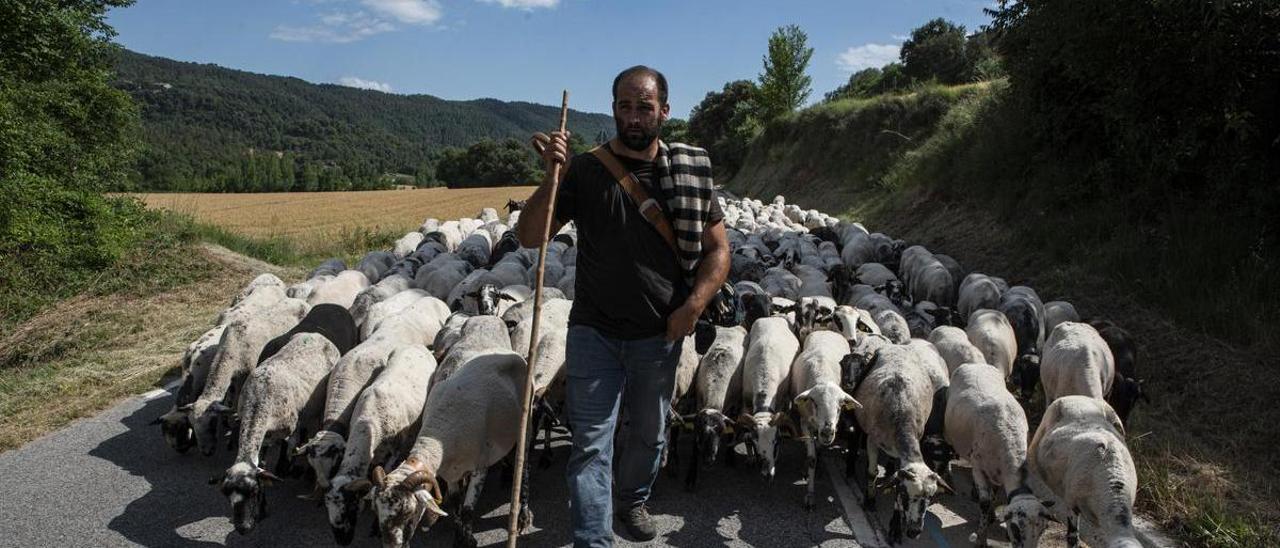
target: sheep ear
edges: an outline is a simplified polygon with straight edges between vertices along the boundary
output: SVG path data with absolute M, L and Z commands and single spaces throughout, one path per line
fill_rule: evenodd
M 754 418 L 750 415 L 746 413 L 743 413 L 738 416 L 736 423 L 740 425 L 749 428 L 753 428 L 755 425 Z
M 272 482 L 283 482 L 283 480 L 269 471 L 262 468 L 258 468 L 257 473 L 260 480 L 267 480 L 268 484 Z
M 841 399 L 841 409 L 848 411 L 859 409 L 863 408 L 862 404 L 851 396 L 845 393 Z
M 1001 505 L 996 507 L 994 511 L 994 515 L 997 516 L 1000 521 L 1005 522 L 1009 521 L 1012 517 L 1011 513 L 1008 511 L 1008 507 L 1005 505 Z
M 216 402 L 211 404 L 209 408 L 210 411 L 216 414 L 224 414 L 232 412 L 232 408 L 221 402 Z
M 813 402 L 810 394 L 811 390 L 806 390 L 806 391 L 797 396 L 793 401 L 796 407 L 803 413 L 810 413 L 812 404 Z
M 194 403 L 189 403 L 178 407 L 177 410 L 183 412 L 188 412 L 192 411 L 194 407 Z

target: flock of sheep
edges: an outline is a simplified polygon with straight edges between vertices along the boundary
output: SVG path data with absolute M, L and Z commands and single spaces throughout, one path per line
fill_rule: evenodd
M 734 459 L 739 445 L 766 478 L 775 475 L 780 443 L 803 442 L 807 450 L 805 507 L 813 507 L 817 451 L 841 441 L 852 476 L 865 447 L 866 505 L 874 509 L 876 492 L 893 495 L 890 541 L 919 537 L 927 506 L 944 491 L 953 456 L 968 461 L 983 515 L 973 539 L 983 545 L 997 518 L 1015 546 L 1035 546 L 1048 521 L 1065 515 L 1073 547 L 1081 515 L 1115 546 L 1138 546 L 1131 522 L 1137 475 L 1125 443 L 1124 419 L 1142 394 L 1134 369 L 1136 347 L 1125 330 L 1106 322 L 1083 323 L 1069 302 L 1042 303 L 1034 290 L 983 274 L 964 272 L 955 260 L 811 210 L 805 211 L 776 197 L 772 203 L 722 198 L 732 251 L 731 275 L 743 321 L 734 327 L 701 326 L 683 345 L 670 419 L 667 468 L 677 470 L 679 432 L 690 430 L 694 448 L 684 484 L 695 489 L 699 469 Z M 489 467 L 510 458 L 516 445 L 529 346 L 539 344 L 532 433 L 545 432 L 541 460 L 550 461 L 550 435 L 562 408 L 565 346 L 577 254 L 573 225 L 566 226 L 548 246 L 540 337 L 531 342 L 537 249 L 520 248 L 514 234 L 519 205 L 511 202 L 505 223 L 492 208 L 473 219 L 429 220 L 385 251 L 370 252 L 354 268 L 330 258 L 293 286 L 265 273 L 248 284 L 183 357 L 184 376 L 173 409 L 155 421 L 172 449 L 212 455 L 221 443 L 236 450 L 235 463 L 212 481 L 229 500 L 234 528 L 245 535 L 266 515 L 265 488 L 287 474 L 313 476 L 338 544 L 350 544 L 361 511 L 372 508 L 377 532 L 385 546 L 407 546 L 415 531 L 453 513 L 457 544 L 475 546 L 470 522 Z M 1030 488 L 1034 474 L 1066 505 L 1057 512 Z M 1026 408 L 1041 405 L 1039 386 L 1048 405 L 1030 441 Z M 533 519 L 524 503 L 519 522 L 522 531 Z M 999 490 L 1007 503 L 994 506 Z

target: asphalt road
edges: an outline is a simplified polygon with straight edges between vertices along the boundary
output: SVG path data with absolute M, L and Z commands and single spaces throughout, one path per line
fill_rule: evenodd
M 180 456 L 165 446 L 156 427 L 147 424 L 172 406 L 169 393 L 159 392 L 129 399 L 97 416 L 85 419 L 0 457 L 0 546 L 158 546 L 173 547 L 230 546 L 333 546 L 323 508 L 297 498 L 310 490 L 301 480 L 289 481 L 268 493 L 268 518 L 247 537 L 234 533 L 228 520 L 229 504 L 207 481 L 229 467 L 232 456 L 227 450 L 207 459 L 193 452 Z M 771 484 L 764 483 L 753 470 L 721 468 L 702 472 L 696 492 L 684 491 L 681 480 L 661 475 L 649 506 L 658 519 L 660 538 L 644 546 L 883 547 L 883 532 L 888 523 L 890 500 L 882 499 L 879 513 L 863 514 L 856 483 L 844 480 L 842 458 L 833 453 L 825 455 L 818 477 L 816 509 L 802 510 L 804 452 L 800 443 L 785 443 L 777 479 Z M 569 546 L 567 498 L 563 467 L 567 449 L 560 439 L 552 468 L 534 471 L 530 481 L 534 527 L 521 538 L 521 547 Z M 947 498 L 932 507 L 925 535 L 905 546 L 966 546 L 978 508 L 968 498 L 967 468 L 955 467 L 953 484 L 962 495 Z M 504 545 L 508 492 L 495 469 L 486 485 L 474 527 L 481 547 Z M 416 535 L 414 546 L 449 546 L 453 527 L 444 519 L 429 532 Z M 377 539 L 368 536 L 372 516 L 363 516 L 354 546 L 378 546 Z M 1048 532 L 1041 546 L 1063 546 L 1061 530 Z M 634 545 L 622 539 L 618 546 Z

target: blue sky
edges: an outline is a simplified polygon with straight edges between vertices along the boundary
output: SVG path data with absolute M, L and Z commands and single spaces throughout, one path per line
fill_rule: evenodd
M 294 76 L 313 82 L 339 83 L 398 93 L 425 93 L 449 99 L 497 98 L 558 105 L 561 88 L 570 89 L 570 107 L 583 111 L 610 112 L 610 82 L 619 69 L 644 63 L 663 71 L 670 81 L 672 116 L 684 117 L 707 93 L 734 79 L 755 79 L 761 70 L 768 37 L 779 25 L 800 24 L 815 51 L 808 70 L 813 82 L 810 102 L 846 81 L 851 71 L 895 60 L 898 46 L 911 29 L 938 15 L 975 30 L 989 19 L 981 11 L 992 0 L 788 1 L 678 1 L 618 2 L 599 0 L 241 0 L 198 2 L 181 0 L 139 0 L 133 6 L 112 11 L 108 19 L 118 32 L 117 42 L 139 52 L 269 74 Z

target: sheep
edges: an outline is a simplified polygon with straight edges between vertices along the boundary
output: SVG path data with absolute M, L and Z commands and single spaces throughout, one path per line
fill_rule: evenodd
M 673 477 L 678 471 L 678 434 L 680 430 L 679 423 L 682 415 L 681 411 L 696 405 L 696 400 L 685 397 L 693 387 L 694 379 L 699 363 L 699 356 L 696 351 L 696 345 L 692 336 L 686 336 L 683 340 L 680 354 L 677 361 L 666 431 L 668 439 L 662 450 L 661 466 L 668 469 Z
M 289 343 L 295 334 L 306 332 L 317 333 L 323 336 L 336 346 L 340 356 L 356 345 L 357 333 L 354 321 L 347 309 L 338 305 L 325 303 L 312 307 L 304 318 L 290 330 L 266 343 L 258 357 L 257 363 L 261 364 Z
M 297 454 L 304 454 L 315 471 L 318 486 L 326 490 L 344 451 L 354 405 L 361 391 L 384 368 L 391 353 L 398 348 L 415 345 L 425 345 L 433 339 L 443 322 L 438 309 L 438 301 L 422 298 L 397 314 L 384 320 L 369 338 L 343 356 L 334 367 L 327 387 L 322 428 L 312 439 L 298 449 Z
M 982 362 L 990 364 L 1000 371 L 1004 379 L 1010 377 L 1017 352 L 1016 337 L 1012 326 L 1005 315 L 999 311 L 988 309 L 974 310 L 965 331 L 970 343 L 981 351 L 983 358 Z
M 218 420 L 232 412 L 240 396 L 240 390 L 244 380 L 257 364 L 257 360 L 263 347 L 269 340 L 285 332 L 295 325 L 308 311 L 307 305 L 299 300 L 286 298 L 267 308 L 260 309 L 256 313 L 239 318 L 227 325 L 218 344 L 218 350 L 212 361 L 204 389 L 195 401 L 179 409 L 187 413 L 196 439 L 196 444 L 203 455 L 210 456 L 215 452 L 218 433 Z
M 365 273 L 359 270 L 347 270 L 340 273 L 331 280 L 315 288 L 307 298 L 307 303 L 313 306 L 324 303 L 330 303 L 337 304 L 345 308 L 350 308 L 359 293 L 370 286 L 370 280 Z
M 252 282 L 234 299 L 232 304 L 221 312 L 214 322 L 217 326 L 229 324 L 238 319 L 253 315 L 264 309 L 274 306 L 287 297 L 285 288 L 272 284 L 254 285 L 264 278 L 260 276 Z
M 959 328 L 950 326 L 939 326 L 929 334 L 928 339 L 934 346 L 946 362 L 949 374 L 953 375 L 955 371 L 961 364 L 970 363 L 987 363 L 982 351 L 971 343 L 965 331 Z
M 357 325 L 363 325 L 372 306 L 400 293 L 410 290 L 413 282 L 413 274 L 402 273 L 388 276 L 357 294 L 349 308 L 351 315 Z
M 473 270 L 467 262 L 451 257 L 440 256 L 419 270 L 414 278 L 413 287 L 424 289 L 434 297 L 447 302 L 452 291 Z
M 1044 304 L 1045 316 L 1045 333 L 1050 334 L 1058 324 L 1068 321 L 1075 322 L 1081 322 L 1080 317 L 1075 308 L 1071 303 L 1064 301 L 1052 301 Z
M 815 331 L 805 338 L 803 350 L 796 356 L 791 366 L 790 377 L 792 393 L 796 395 L 793 401 L 801 419 L 800 432 L 805 441 L 807 453 L 807 489 L 803 504 L 806 509 L 813 509 L 818 446 L 831 446 L 837 434 L 842 411 L 853 411 L 862 406 L 841 388 L 841 359 L 850 352 L 850 346 L 841 334 L 830 331 Z
M 347 269 L 345 262 L 338 258 L 329 258 L 321 263 L 307 275 L 307 279 L 311 279 L 323 275 L 335 276 L 339 273 Z
M 481 268 L 488 264 L 493 245 L 491 237 L 488 233 L 481 231 L 477 231 L 469 235 L 458 244 L 456 251 L 459 257 L 466 261 L 474 268 Z
M 1024 286 L 1015 286 L 1002 293 L 999 309 L 1008 319 L 1014 330 L 1018 351 L 1013 374 L 1018 377 L 1017 382 L 1026 401 L 1031 399 L 1035 384 L 1039 377 L 1040 352 L 1043 347 L 1046 334 L 1044 329 L 1045 321 L 1044 307 L 1040 299 L 1032 288 Z
M 868 482 L 865 492 L 864 507 L 873 511 L 875 504 L 875 491 L 889 487 L 895 492 L 896 502 L 889 533 L 890 543 L 900 543 L 904 534 L 910 538 L 918 538 L 923 528 L 923 518 L 930 501 L 940 491 L 952 491 L 939 475 L 924 463 L 919 440 L 923 437 L 927 420 L 931 413 L 934 397 L 934 383 L 926 371 L 929 367 L 921 352 L 908 346 L 888 345 L 877 350 L 865 379 L 859 384 L 853 396 L 863 407 L 854 411 L 860 430 L 866 434 L 866 448 L 868 456 Z M 884 481 L 878 481 L 878 453 L 881 449 L 899 462 L 897 469 L 887 471 Z
M 956 298 L 955 281 L 946 266 L 922 246 L 912 246 L 903 252 L 899 270 L 913 300 L 918 301 L 927 300 L 946 307 L 953 306 Z
M 424 238 L 421 232 L 416 231 L 407 233 L 396 241 L 393 246 L 393 253 L 397 259 L 402 259 L 409 254 L 415 251 Z
M 872 313 L 873 319 L 880 328 L 881 332 L 896 344 L 904 344 L 911 339 L 910 328 L 905 318 L 895 310 L 882 309 Z
M 859 333 L 868 333 L 881 334 L 880 329 L 869 312 L 847 305 L 838 305 L 832 313 L 833 328 L 844 336 L 847 341 L 854 341 L 860 338 Z
M 1115 361 L 1108 346 L 1095 329 L 1087 324 L 1074 322 L 1062 322 L 1053 332 L 1046 343 L 1039 372 L 1047 401 L 1051 402 L 1061 397 L 1069 395 L 1081 395 L 1102 399 L 1110 392 L 1115 375 Z
M 1122 422 L 1127 426 L 1129 416 L 1139 399 L 1150 402 L 1143 387 L 1144 381 L 1137 376 L 1137 346 L 1129 332 L 1107 320 L 1093 320 L 1088 323 L 1094 326 L 1111 351 L 1115 362 L 1116 376 L 1111 390 L 1106 399 L 1120 417 Z
M 371 467 L 377 464 L 391 466 L 391 460 L 410 449 L 420 428 L 420 420 L 437 362 L 424 345 L 410 345 L 393 351 L 384 370 L 360 395 L 356 402 L 352 415 L 350 434 L 341 462 L 324 500 L 333 534 L 338 544 L 349 545 L 353 538 L 357 519 L 372 485 L 367 478 Z
M 193 402 L 203 392 L 213 360 L 217 353 L 225 325 L 217 325 L 204 333 L 189 345 L 182 359 L 183 378 L 175 395 L 174 405 L 171 410 L 150 423 L 160 426 L 162 435 L 168 445 L 180 454 L 185 454 L 195 443 L 189 415 L 180 409 Z
M 508 351 L 512 349 L 510 336 L 503 321 L 495 316 L 484 315 L 467 318 L 462 326 L 458 340 L 450 346 L 446 354 L 440 362 L 433 379 L 433 385 L 439 384 L 476 356 L 495 352 L 501 350 Z
M 441 508 L 441 484 L 447 485 L 449 493 L 463 493 L 463 500 L 456 521 L 455 544 L 476 546 L 471 525 L 476 500 L 483 487 L 488 468 L 509 454 L 517 440 L 526 365 L 522 357 L 509 350 L 476 355 L 455 374 L 435 386 L 427 400 L 417 440 L 408 457 L 389 474 L 377 466 L 374 471 L 374 503 L 383 542 L 387 546 L 407 546 L 419 524 L 429 527 L 446 514 Z M 527 505 L 523 505 L 518 530 L 528 527 L 532 517 Z
M 856 269 L 855 274 L 859 283 L 866 284 L 875 287 L 881 286 L 893 281 L 898 281 L 898 278 L 890 269 L 879 263 L 869 262 L 861 265 Z
M 786 319 L 779 316 L 757 319 L 749 331 L 743 377 L 743 412 L 738 418 L 738 423 L 744 430 L 743 436 L 751 458 L 761 457 L 760 473 L 770 481 L 775 476 L 779 429 L 794 433 L 795 428 L 784 408 L 788 400 L 791 364 L 799 348 L 799 342 L 792 332 Z
M 398 258 L 392 253 L 388 251 L 372 251 L 365 255 L 358 264 L 355 269 L 364 273 L 369 283 L 375 283 L 381 280 L 385 273 Z
M 237 412 L 240 419 L 240 435 L 236 461 L 222 477 L 211 480 L 231 502 L 233 528 L 242 535 L 249 533 L 266 515 L 265 486 L 280 479 L 260 465 L 260 456 L 266 446 L 278 442 L 284 444 L 280 454 L 287 457 L 289 446 L 296 445 L 298 438 L 318 427 L 324 382 L 332 366 L 339 359 L 338 350 L 327 338 L 315 333 L 299 333 L 276 355 L 254 370 L 245 381 Z
M 975 311 L 982 309 L 998 309 L 1002 291 L 993 279 L 981 273 L 971 273 L 964 278 L 959 288 L 957 309 L 962 317 L 968 320 Z
M 1034 495 L 1028 483 L 1027 452 L 1028 424 L 1025 412 L 1005 386 L 1005 381 L 1000 372 L 983 363 L 964 363 L 953 371 L 948 401 L 945 408 L 945 437 L 959 457 L 969 461 L 981 514 L 978 530 L 969 540 L 981 546 L 987 546 L 988 531 L 997 516 L 1006 524 L 1014 546 L 1036 546 L 1049 521 L 1056 521 L 1051 512 L 1052 502 L 1043 502 Z M 1008 504 L 997 509 L 993 507 L 993 487 L 1001 487 L 1007 495 Z
M 716 326 L 714 341 L 702 357 L 695 373 L 694 385 L 697 411 L 692 419 L 694 434 L 694 456 L 685 479 L 685 488 L 692 490 L 696 485 L 699 465 L 711 467 L 720 453 L 720 446 L 726 436 L 732 436 L 733 428 L 730 417 L 735 417 L 740 409 L 743 377 L 743 359 L 746 349 L 747 329 L 741 326 L 725 327 Z M 723 452 L 726 462 L 731 462 L 734 452 L 732 445 Z
M 1124 442 L 1125 431 L 1116 413 L 1104 401 L 1084 396 L 1074 395 L 1060 398 L 1049 404 L 1028 448 L 1028 466 L 1065 505 L 1071 513 L 1067 520 L 1067 543 L 1072 548 L 1079 545 L 1079 520 L 1082 516 L 1096 527 L 1108 547 L 1141 548 L 1133 527 L 1133 503 L 1136 495 L 1137 475 L 1130 453 Z
M 920 447 L 924 460 L 931 468 L 949 478 L 950 463 L 954 456 L 954 451 L 946 442 L 944 434 L 945 428 L 945 410 L 948 397 L 950 380 L 947 364 L 933 344 L 923 339 L 913 339 L 905 345 L 915 353 L 933 385 L 933 401 L 920 442 Z
M 433 306 L 438 317 L 445 317 L 449 314 L 448 307 L 441 300 L 431 296 L 421 289 L 410 289 L 394 295 L 383 301 L 370 306 L 364 321 L 360 324 L 360 340 L 367 340 L 387 318 L 395 316 L 402 311 L 424 299 L 429 299 L 431 304 L 421 303 L 420 306 Z
M 282 290 L 285 289 L 285 285 L 279 277 L 269 273 L 264 273 L 259 275 L 242 289 L 233 299 L 231 305 L 233 307 L 259 289 L 266 287 L 270 287 Z
M 783 267 L 771 267 L 766 270 L 764 276 L 759 283 L 770 296 L 786 298 L 792 300 L 797 300 L 800 295 L 800 291 L 803 284 L 802 280 Z

